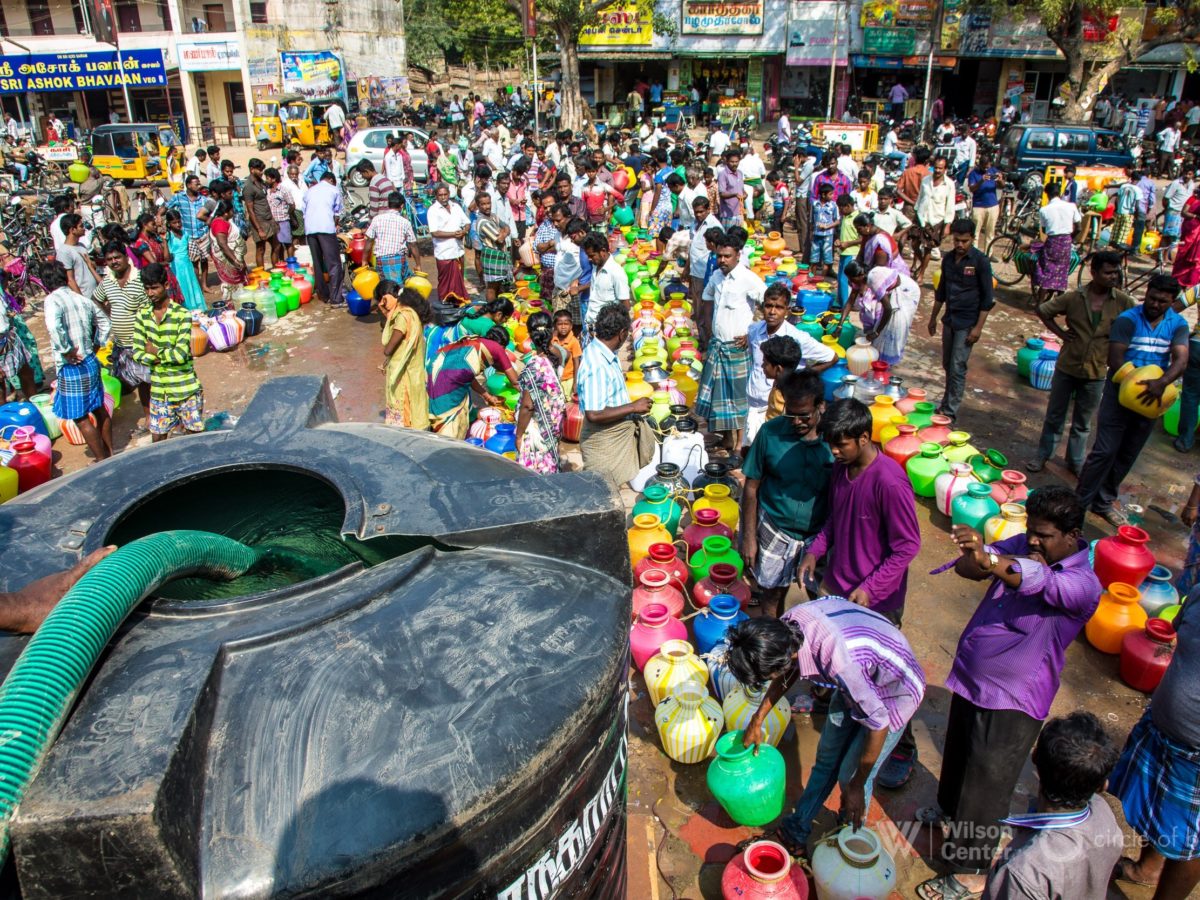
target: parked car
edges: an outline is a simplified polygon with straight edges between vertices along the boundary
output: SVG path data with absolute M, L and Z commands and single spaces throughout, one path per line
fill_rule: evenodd
M 412 143 L 411 158 L 415 181 L 422 184 L 428 180 L 428 162 L 425 148 L 430 136 L 419 129 L 402 126 L 384 126 L 360 129 L 351 140 L 346 151 L 347 178 L 352 186 L 364 187 L 367 182 L 356 167 L 361 160 L 369 159 L 378 171 L 383 172 L 383 158 L 387 145 L 386 140 L 389 135 L 398 137 L 402 134 L 407 135 Z
M 1078 167 L 1103 165 L 1126 168 L 1135 162 L 1126 137 L 1117 132 L 1085 125 L 1039 124 L 1021 124 L 1011 127 L 1005 134 L 1000 144 L 999 163 L 1005 170 L 1023 175 L 1035 169 L 1040 170 L 1050 165 L 1074 164 Z

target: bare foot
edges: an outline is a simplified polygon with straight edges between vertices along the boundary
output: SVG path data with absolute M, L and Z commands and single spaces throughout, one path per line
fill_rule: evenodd
M 1161 857 L 1155 860 L 1142 863 L 1126 857 L 1122 857 L 1113 871 L 1113 878 L 1144 886 L 1155 886 L 1162 872 L 1163 862 Z

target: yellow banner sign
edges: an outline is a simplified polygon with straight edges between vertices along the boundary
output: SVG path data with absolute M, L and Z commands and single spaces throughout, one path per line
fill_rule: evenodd
M 599 15 L 599 23 L 581 28 L 579 44 L 583 46 L 649 46 L 653 41 L 653 32 L 651 18 L 648 12 L 644 17 L 635 4 L 619 4 L 608 8 Z

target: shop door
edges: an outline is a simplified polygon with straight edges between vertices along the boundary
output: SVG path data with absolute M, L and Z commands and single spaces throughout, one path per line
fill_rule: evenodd
M 245 91 L 243 85 L 239 82 L 231 82 L 226 85 L 230 117 L 233 128 L 233 137 L 238 138 L 249 138 L 249 124 Z

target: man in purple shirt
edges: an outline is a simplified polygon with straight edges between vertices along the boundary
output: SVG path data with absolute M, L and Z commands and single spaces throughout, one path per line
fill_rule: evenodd
M 810 200 L 815 202 L 819 199 L 820 189 L 823 184 L 830 184 L 833 189 L 833 200 L 843 194 L 851 194 L 854 189 L 854 185 L 848 177 L 838 169 L 838 159 L 835 153 L 826 153 L 821 162 L 824 169 L 813 177 L 810 191 L 811 195 Z
M 740 225 L 743 221 L 743 203 L 745 191 L 744 176 L 737 170 L 741 159 L 741 151 L 732 147 L 724 153 L 722 163 L 717 170 L 717 183 L 719 195 L 719 218 L 723 226 Z
M 966 526 L 953 526 L 953 536 L 962 554 L 953 567 L 965 579 L 992 582 L 962 635 L 946 686 L 952 693 L 938 793 L 938 808 L 923 808 L 917 817 L 928 822 L 951 820 L 950 836 L 943 844 L 943 857 L 952 871 L 926 883 L 943 897 L 982 892 L 1000 837 L 999 821 L 1007 817 L 1012 792 L 1058 689 L 1067 646 L 1073 641 L 1097 607 L 1102 587 L 1088 563 L 1088 546 L 1081 536 L 1084 508 L 1070 489 L 1057 485 L 1037 489 L 1027 500 L 1027 533 L 987 546 L 978 533 Z
M 843 596 L 888 618 L 897 628 L 901 627 L 907 584 L 907 568 L 920 551 L 920 532 L 912 486 L 903 469 L 872 442 L 872 417 L 866 405 L 856 399 L 843 399 L 829 405 L 822 425 L 835 462 L 830 480 L 828 507 L 830 516 L 801 561 L 800 576 L 805 583 L 813 582 L 818 561 L 826 556 L 827 564 L 821 586 L 822 593 Z M 916 744 L 909 725 L 879 777 L 881 786 L 897 788 L 909 779 L 916 761 Z
M 763 741 L 762 723 L 770 710 L 797 679 L 804 678 L 834 689 L 808 781 L 794 811 L 784 818 L 771 838 L 783 844 L 793 856 L 807 856 L 807 842 L 814 820 L 837 783 L 841 789 L 841 819 L 857 828 L 864 821 L 877 771 L 892 750 L 924 697 L 926 678 L 904 636 L 884 616 L 839 597 L 828 597 L 795 607 L 779 619 L 764 617 L 747 619 L 726 634 L 729 648 L 726 659 L 730 672 L 745 686 L 770 682 L 764 701 L 745 728 L 743 743 L 756 746 Z

